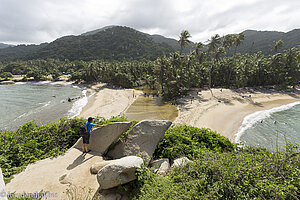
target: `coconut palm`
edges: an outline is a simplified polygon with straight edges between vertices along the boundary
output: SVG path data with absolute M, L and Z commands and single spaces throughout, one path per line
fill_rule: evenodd
M 199 54 L 199 50 L 204 47 L 204 44 L 200 42 L 195 43 L 195 47 L 194 45 L 196 55 L 198 56 Z
M 182 53 L 183 49 L 186 45 L 190 44 L 192 42 L 188 39 L 192 36 L 190 34 L 187 30 L 183 30 L 181 33 L 180 38 L 178 42 L 178 44 L 179 44 L 181 48 L 180 53 Z
M 238 33 L 240 34 L 236 34 L 234 37 L 233 43 L 235 47 L 235 51 L 234 54 L 236 54 L 237 47 L 241 45 L 245 38 L 245 35 L 242 33 Z
M 212 53 L 215 52 L 218 47 L 221 43 L 221 38 L 217 33 L 214 37 L 213 35 L 209 41 L 208 47 L 207 49 L 208 53 Z
M 276 53 L 283 48 L 284 42 L 281 40 L 276 41 L 273 45 L 273 48 Z
M 230 34 L 229 34 L 223 37 L 223 39 L 222 46 L 227 49 L 231 47 L 232 46 L 233 46 L 234 39 L 234 35 Z

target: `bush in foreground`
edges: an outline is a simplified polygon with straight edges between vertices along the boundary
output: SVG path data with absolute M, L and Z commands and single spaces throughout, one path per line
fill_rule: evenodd
M 168 158 L 172 160 L 182 156 L 187 156 L 190 160 L 198 156 L 202 153 L 201 149 L 207 149 L 221 152 L 228 151 L 232 151 L 235 149 L 235 145 L 231 143 L 229 139 L 217 133 L 205 128 L 200 129 L 195 127 L 185 125 L 183 126 L 173 126 L 169 129 L 167 131 L 162 141 L 158 145 L 154 153 L 154 159 L 163 158 Z
M 186 165 L 186 166 L 173 169 L 167 176 L 163 177 L 155 174 L 153 170 L 145 167 L 139 169 L 137 173 L 138 179 L 127 187 L 136 188 L 131 191 L 131 198 L 144 200 L 181 199 L 300 199 L 300 164 L 300 157 L 299 146 L 288 144 L 285 151 L 278 152 L 274 152 L 264 149 L 248 147 L 246 148 L 237 148 L 227 140 L 217 134 L 206 129 L 199 129 L 187 126 L 179 126 L 169 129 L 164 139 L 158 146 L 156 150 L 156 157 L 166 157 L 172 160 L 177 157 L 184 155 L 193 158 L 193 162 Z

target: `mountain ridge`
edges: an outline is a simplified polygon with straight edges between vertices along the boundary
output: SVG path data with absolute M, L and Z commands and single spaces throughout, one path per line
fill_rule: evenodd
M 86 32 L 79 35 L 69 35 L 61 37 L 49 43 L 42 43 L 39 45 L 25 45 L 9 46 L 4 48 L 0 48 L 0 61 L 7 62 L 16 60 L 41 59 L 54 58 L 58 59 L 81 60 L 91 60 L 95 59 L 114 60 L 119 60 L 130 59 L 139 60 L 144 59 L 149 60 L 153 60 L 162 55 L 181 50 L 177 40 L 156 34 L 152 35 L 139 31 L 129 27 L 123 26 L 110 25 L 102 28 Z M 267 55 L 277 53 L 272 50 L 272 45 L 279 40 L 283 40 L 284 44 L 282 51 L 286 49 L 300 45 L 300 29 L 294 29 L 288 32 L 268 31 L 246 30 L 241 33 L 245 33 L 245 39 L 242 43 L 236 50 L 241 53 L 254 53 L 260 51 Z M 193 49 L 194 43 L 192 43 L 184 49 L 184 53 L 188 53 Z M 235 47 L 231 47 L 226 55 L 231 56 L 235 51 Z

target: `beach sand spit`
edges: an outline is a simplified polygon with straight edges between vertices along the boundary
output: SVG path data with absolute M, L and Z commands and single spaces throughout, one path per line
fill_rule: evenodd
M 300 101 L 299 91 L 291 92 L 277 92 L 273 90 L 263 90 L 245 89 L 239 90 L 223 89 L 204 90 L 202 91 L 198 89 L 193 90 L 189 96 L 177 100 L 178 106 L 179 114 L 175 122 L 177 124 L 184 124 L 202 128 L 209 128 L 214 131 L 215 131 L 228 138 L 233 142 L 235 141 L 235 135 L 242 123 L 244 118 L 248 115 L 257 111 L 265 110 L 298 101 Z
M 131 89 L 122 89 L 115 87 L 110 87 L 104 84 L 98 84 L 91 87 L 91 89 L 97 92 L 89 98 L 87 105 L 83 107 L 82 111 L 79 116 L 86 118 L 91 116 L 93 117 L 100 116 L 108 119 L 114 116 L 123 115 L 132 103 L 136 100 L 138 96 L 142 94 L 142 91 Z

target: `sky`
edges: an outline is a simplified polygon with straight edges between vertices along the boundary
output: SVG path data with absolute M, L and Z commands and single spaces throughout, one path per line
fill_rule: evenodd
M 127 26 L 149 34 L 158 34 L 178 40 L 181 30 L 188 30 L 192 36 L 191 40 L 194 42 L 205 42 L 212 36 L 216 34 L 223 35 L 234 33 L 239 33 L 248 29 L 256 30 L 281 31 L 286 32 L 296 28 L 300 28 L 300 0 L 0 0 L 0 43 L 15 44 L 37 44 L 45 42 L 50 42 L 60 37 L 68 35 L 79 35 L 79 34 L 111 25 L 116 25 Z

